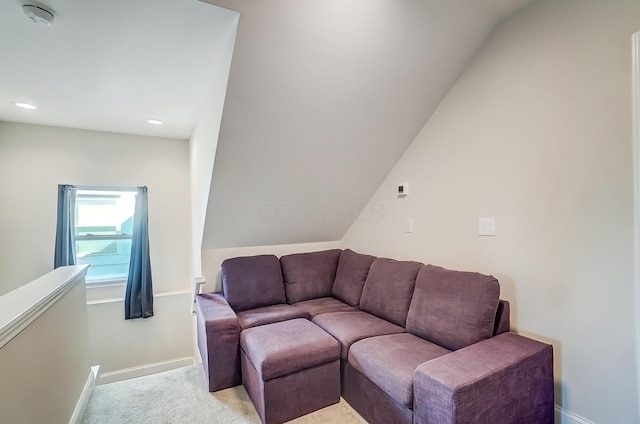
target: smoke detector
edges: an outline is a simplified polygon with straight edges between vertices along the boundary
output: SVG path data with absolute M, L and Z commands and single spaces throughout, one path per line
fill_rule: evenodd
M 51 9 L 43 5 L 35 3 L 30 4 L 26 4 L 22 6 L 24 13 L 35 23 L 41 24 L 46 26 L 50 26 L 53 22 L 55 18 L 55 12 Z

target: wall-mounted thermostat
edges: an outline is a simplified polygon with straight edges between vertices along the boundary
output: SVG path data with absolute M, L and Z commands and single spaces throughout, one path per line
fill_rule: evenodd
M 397 196 L 400 198 L 406 197 L 407 196 L 409 192 L 409 188 L 407 183 L 402 183 L 397 186 Z

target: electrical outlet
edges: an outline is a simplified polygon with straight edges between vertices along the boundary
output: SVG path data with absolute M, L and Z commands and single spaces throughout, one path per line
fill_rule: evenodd
M 496 223 L 494 217 L 480 217 L 479 220 L 479 236 L 496 236 Z

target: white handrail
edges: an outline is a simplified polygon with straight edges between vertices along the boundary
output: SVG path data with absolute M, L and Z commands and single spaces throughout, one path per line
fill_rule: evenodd
M 89 265 L 77 265 L 57 268 L 41 277 L 0 297 L 0 348 L 6 344 L 78 283 L 83 281 Z
M 195 287 L 193 295 L 192 311 L 192 315 L 196 313 L 196 301 L 197 295 L 202 293 L 202 289 L 203 287 L 206 283 L 206 279 L 204 276 L 200 276 L 195 278 Z

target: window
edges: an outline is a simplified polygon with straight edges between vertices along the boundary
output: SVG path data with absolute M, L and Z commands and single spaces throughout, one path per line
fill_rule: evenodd
M 135 188 L 130 189 L 114 190 L 87 189 L 77 188 L 74 214 L 75 222 L 75 236 L 76 264 L 90 264 L 86 278 L 88 282 L 120 281 L 127 279 L 131 250 L 136 194 Z

